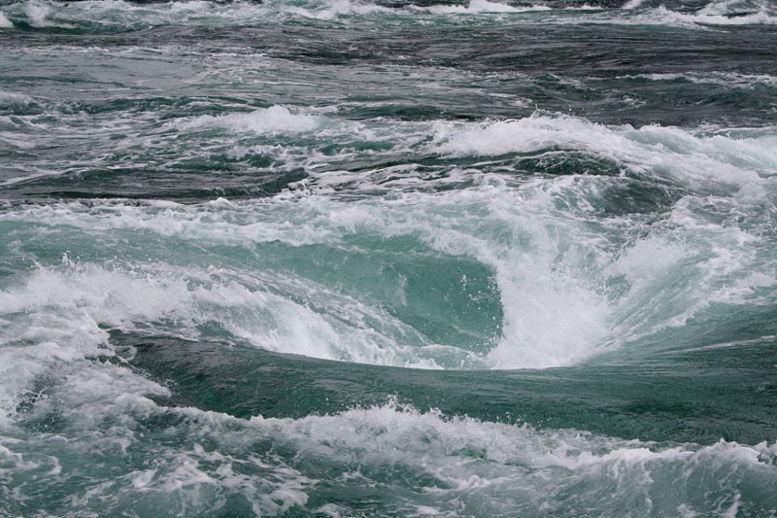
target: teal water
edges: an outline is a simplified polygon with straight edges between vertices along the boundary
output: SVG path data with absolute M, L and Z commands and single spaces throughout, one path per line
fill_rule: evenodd
M 326 516 L 567 517 L 766 517 L 777 515 L 777 8 L 771 0 L 471 2 L 307 0 L 165 2 L 0 0 L 0 517 Z

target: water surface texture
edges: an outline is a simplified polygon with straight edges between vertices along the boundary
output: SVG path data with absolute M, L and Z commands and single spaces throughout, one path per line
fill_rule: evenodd
M 776 517 L 777 499 L 777 4 L 772 0 L 554 0 L 532 2 L 364 0 L 175 1 L 167 2 L 0 0 L 0 517 L 651 517 Z

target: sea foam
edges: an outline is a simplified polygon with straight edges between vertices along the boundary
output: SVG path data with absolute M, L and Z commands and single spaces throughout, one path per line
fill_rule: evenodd
M 213 116 L 205 115 L 197 117 L 180 125 L 183 129 L 189 129 L 213 127 L 221 127 L 236 131 L 246 131 L 258 133 L 289 132 L 301 132 L 314 130 L 320 122 L 320 118 L 309 115 L 292 113 L 289 109 L 283 106 L 270 106 L 272 107 L 258 109 L 252 112 Z

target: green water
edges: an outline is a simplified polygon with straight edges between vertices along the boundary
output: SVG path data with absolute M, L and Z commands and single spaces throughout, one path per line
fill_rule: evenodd
M 576 1 L 435 3 L 275 0 L 263 3 L 0 0 L 0 517 L 194 516 L 765 517 L 777 515 L 777 59 L 777 8 L 769 0 Z

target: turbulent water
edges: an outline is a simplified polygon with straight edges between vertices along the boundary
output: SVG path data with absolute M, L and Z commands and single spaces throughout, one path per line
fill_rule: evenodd
M 415 0 L 269 0 L 263 3 L 0 0 L 0 517 L 176 516 L 777 517 L 777 2 L 766 0 L 550 0 L 543 3 Z

